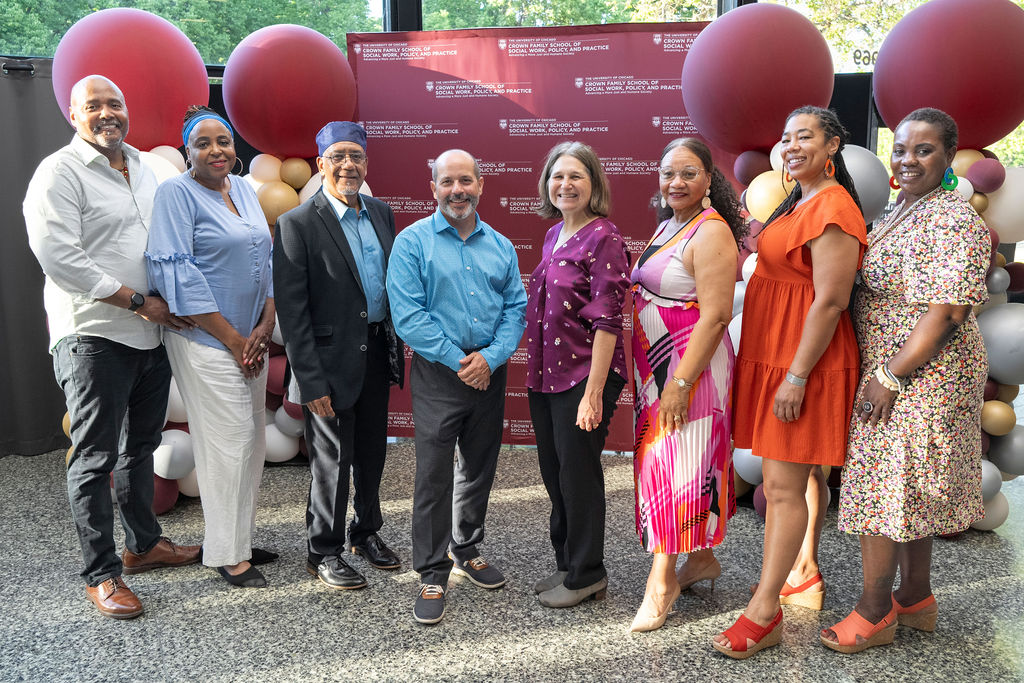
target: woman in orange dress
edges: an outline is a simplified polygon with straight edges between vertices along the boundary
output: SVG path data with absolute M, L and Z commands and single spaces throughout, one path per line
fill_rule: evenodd
M 841 155 L 848 134 L 832 111 L 816 107 L 802 107 L 789 114 L 782 138 L 783 171 L 797 181 L 793 191 L 768 220 L 760 236 L 757 266 L 746 290 L 742 330 L 737 361 L 733 409 L 734 443 L 737 448 L 750 448 L 763 459 L 764 488 L 767 504 L 761 579 L 743 615 L 728 630 L 715 636 L 714 647 L 732 658 L 745 658 L 780 641 L 782 616 L 780 593 L 796 560 L 808 525 L 808 507 L 805 496 L 810 478 L 820 476 L 820 465 L 841 466 L 844 461 L 848 426 L 859 375 L 858 348 L 847 306 L 866 241 L 866 229 L 856 191 Z

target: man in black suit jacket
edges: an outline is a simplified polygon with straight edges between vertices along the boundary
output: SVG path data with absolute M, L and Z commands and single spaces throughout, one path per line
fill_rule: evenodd
M 273 268 L 277 313 L 291 370 L 288 399 L 303 405 L 312 478 L 306 514 L 308 545 L 307 570 L 332 589 L 365 588 L 367 580 L 343 559 L 346 549 L 365 558 L 371 566 L 381 569 L 398 569 L 400 560 L 377 535 L 383 523 L 378 492 L 384 466 L 390 384 L 401 384 L 404 364 L 402 345 L 394 333 L 385 288 L 386 266 L 396 231 L 393 212 L 385 202 L 358 193 L 367 170 L 366 135 L 362 127 L 352 122 L 331 122 L 317 134 L 318 164 L 324 186 L 310 200 L 280 217 L 276 225 Z M 350 466 L 354 475 L 354 515 L 345 545 Z

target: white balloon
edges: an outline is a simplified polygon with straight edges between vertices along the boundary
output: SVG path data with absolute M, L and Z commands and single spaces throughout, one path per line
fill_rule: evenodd
M 188 420 L 185 406 L 174 378 L 172 377 L 170 383 L 167 410 L 165 422 L 184 423 Z
M 988 454 L 988 460 L 1002 472 L 1018 476 L 1024 474 L 1024 425 L 1016 424 L 1009 433 L 1001 436 L 995 436 L 991 438 Z
M 745 291 L 747 284 L 745 281 L 740 281 L 735 284 L 733 305 L 732 312 L 732 317 L 735 317 L 741 313 L 743 309 L 745 295 Z
M 783 162 L 781 154 L 782 142 L 781 140 L 775 144 L 770 151 L 769 156 L 770 162 L 773 170 L 777 171 L 781 171 L 783 167 Z
M 323 176 L 319 173 L 312 175 L 312 176 L 299 193 L 299 199 L 300 203 L 304 202 L 310 198 L 321 188 Z
M 1002 483 L 1002 478 L 1000 475 L 1000 470 L 991 461 L 982 459 L 982 492 L 983 500 L 987 502 L 1000 491 Z
M 740 342 L 740 337 L 742 326 L 742 312 L 734 317 L 728 326 L 728 335 L 732 342 L 734 350 L 734 353 L 738 353 Z
M 371 189 L 368 184 L 364 181 L 361 186 L 359 190 L 359 194 L 364 194 L 368 196 L 373 196 Z
M 743 262 L 741 270 L 743 282 L 748 283 L 756 267 L 758 257 L 757 253 L 751 253 Z
M 171 178 L 177 177 L 181 172 L 176 168 L 174 164 L 162 156 L 151 152 L 144 151 L 140 153 L 140 159 L 144 165 L 151 169 L 156 177 L 158 184 L 163 182 Z
M 282 433 L 274 423 L 269 423 L 266 427 L 266 461 L 277 463 L 284 462 L 296 456 L 299 451 L 299 443 L 298 438 L 291 436 Z
M 1006 169 L 1006 177 L 1002 186 L 994 192 L 987 193 L 988 207 L 982 215 L 988 227 L 997 233 L 1002 243 L 1012 243 L 1024 240 L 1024 168 L 1011 167 Z
M 753 455 L 751 449 L 744 449 L 736 448 L 733 452 L 733 463 L 736 473 L 745 481 L 755 486 L 763 482 L 762 465 L 762 458 L 758 456 Z
M 167 479 L 177 479 L 185 477 L 195 467 L 191 435 L 185 431 L 174 429 L 162 431 L 161 444 L 155 449 L 153 457 L 153 465 L 154 473 Z
M 975 191 L 972 183 L 966 178 L 958 175 L 958 183 L 956 189 L 964 198 L 969 200 Z
M 884 163 L 872 151 L 857 145 L 847 144 L 842 151 L 842 157 L 852 178 L 863 209 L 865 222 L 870 223 L 877 219 L 889 201 L 890 194 L 889 177 Z
M 194 498 L 200 496 L 200 492 L 197 477 L 196 471 L 193 467 L 193 470 L 183 477 L 177 480 L 179 491 L 182 495 Z
M 970 525 L 973 529 L 989 531 L 996 529 L 1006 521 L 1009 513 L 1009 503 L 1005 496 L 1002 492 L 997 492 L 991 499 L 984 504 L 984 517 Z
M 162 157 L 172 163 L 179 173 L 185 172 L 186 168 L 185 158 L 178 149 L 167 145 L 160 145 L 150 150 L 151 153 Z
M 294 437 L 302 436 L 304 432 L 304 421 L 300 419 L 296 419 L 290 416 L 285 410 L 283 405 L 275 411 L 274 419 L 274 423 L 283 434 Z
M 260 187 L 265 183 L 257 179 L 250 174 L 241 177 L 250 184 L 254 191 L 258 191 Z
M 275 326 L 272 335 L 271 340 L 276 344 L 280 346 L 284 346 L 284 342 L 280 324 L 278 316 L 275 311 Z

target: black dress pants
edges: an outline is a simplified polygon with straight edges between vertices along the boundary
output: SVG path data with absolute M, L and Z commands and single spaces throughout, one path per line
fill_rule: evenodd
M 576 426 L 578 406 L 585 392 L 585 382 L 560 393 L 529 392 L 529 404 L 537 444 L 539 463 L 543 481 L 551 500 L 550 533 L 558 570 L 568 572 L 563 585 L 574 590 L 590 586 L 607 575 L 603 562 L 606 503 L 603 472 L 600 459 L 618 397 L 626 381 L 614 372 L 609 372 L 603 394 L 602 421 L 595 430 L 588 432 Z

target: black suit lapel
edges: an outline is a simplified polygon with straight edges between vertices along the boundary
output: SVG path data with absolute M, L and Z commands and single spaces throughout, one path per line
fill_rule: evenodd
M 322 222 L 322 228 L 330 237 L 341 253 L 352 274 L 355 281 L 362 292 L 362 283 L 352 250 L 336 213 L 321 190 L 314 197 L 314 204 Z

